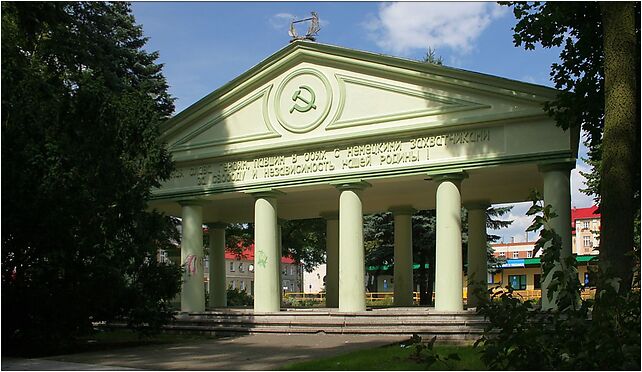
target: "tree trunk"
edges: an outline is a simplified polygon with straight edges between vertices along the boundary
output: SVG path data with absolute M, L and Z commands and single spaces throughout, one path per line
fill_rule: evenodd
M 423 306 L 430 306 L 430 299 L 427 294 L 427 275 L 425 266 L 426 260 L 426 250 L 420 251 L 419 264 L 420 265 L 419 272 L 419 281 L 418 279 L 420 290 L 420 297 L 419 304 Z
M 433 300 L 434 284 L 435 279 L 436 257 L 436 246 L 433 246 L 428 255 L 429 267 L 428 272 L 427 289 L 429 301 L 430 306 L 434 306 Z
M 633 2 L 602 2 L 601 5 L 604 34 L 605 117 L 602 148 L 601 179 L 601 201 L 600 206 L 601 218 L 600 251 L 599 257 L 601 267 L 622 279 L 620 291 L 627 291 L 631 286 L 633 257 L 626 257 L 633 250 L 634 188 L 634 181 L 633 177 L 635 164 L 639 162 L 638 154 L 634 153 L 636 137 L 636 127 L 639 123 L 636 113 L 637 102 L 636 97 L 636 72 L 639 72 L 639 61 L 635 58 L 636 48 L 635 21 L 635 11 Z

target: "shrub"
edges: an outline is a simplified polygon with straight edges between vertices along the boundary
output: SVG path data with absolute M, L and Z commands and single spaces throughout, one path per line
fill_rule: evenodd
M 253 297 L 246 292 L 238 289 L 234 289 L 228 288 L 227 291 L 227 306 L 253 306 Z
M 640 370 L 640 296 L 638 292 L 618 293 L 617 284 L 609 273 L 596 272 L 599 291 L 594 299 L 582 300 L 579 295 L 581 287 L 578 280 L 574 256 L 560 260 L 561 239 L 549 225 L 549 221 L 556 216 L 550 206 L 541 207 L 538 195 L 534 195 L 533 205 L 527 214 L 536 216 L 529 232 L 543 227 L 537 245 L 541 250 L 546 245 L 542 259 L 544 278 L 560 261 L 561 269 L 555 272 L 549 286 L 549 299 L 553 300 L 553 292 L 557 293 L 555 310 L 542 311 L 533 301 L 521 301 L 508 286 L 505 291 L 497 291 L 479 307 L 478 312 L 490 321 L 483 335 L 475 344 L 482 351 L 482 359 L 490 369 L 581 370 L 608 369 L 623 369 Z

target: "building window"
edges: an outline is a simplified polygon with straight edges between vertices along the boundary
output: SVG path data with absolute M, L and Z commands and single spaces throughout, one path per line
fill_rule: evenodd
M 509 284 L 513 289 L 518 290 L 525 290 L 526 288 L 526 275 L 509 275 Z
M 234 267 L 234 263 L 235 262 L 231 261 L 229 263 L 229 268 L 230 272 L 234 272 L 235 271 Z
M 590 221 L 586 220 L 588 221 L 583 221 L 582 224 L 582 228 L 585 229 L 589 229 L 590 227 Z
M 583 246 L 586 247 L 591 247 L 592 245 L 591 236 L 584 236 L 583 239 Z
M 541 274 L 534 274 L 534 289 L 541 289 Z
M 253 264 L 249 264 L 248 267 L 249 272 L 254 272 L 254 266 Z
M 244 272 L 244 270 L 243 263 L 239 263 L 238 268 L 239 272 L 242 272 L 240 273 Z
M 240 284 L 240 289 L 243 291 L 247 290 L 246 289 L 245 281 L 241 281 Z
M 291 266 L 290 267 L 290 275 L 295 275 L 295 266 L 293 265 Z
M 513 252 L 512 254 L 512 258 L 514 259 L 519 258 L 519 252 Z
M 506 252 L 499 252 L 499 257 L 506 257 Z
M 527 251 L 527 258 L 532 258 L 532 251 Z

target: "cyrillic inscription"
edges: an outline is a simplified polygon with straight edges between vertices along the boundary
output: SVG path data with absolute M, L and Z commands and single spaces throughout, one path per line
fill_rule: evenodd
M 241 160 L 188 167 L 177 169 L 164 187 L 196 185 L 201 186 L 213 186 L 221 184 L 253 184 L 274 179 L 305 175 L 335 175 L 348 174 L 357 170 L 383 170 L 410 167 L 462 156 L 481 155 L 495 146 L 497 151 L 502 151 L 503 137 L 491 142 L 491 129 L 480 129 L 454 132 L 425 137 L 363 144 L 293 153 L 284 155 L 265 156 L 249 160 Z M 477 145 L 484 142 L 484 146 Z

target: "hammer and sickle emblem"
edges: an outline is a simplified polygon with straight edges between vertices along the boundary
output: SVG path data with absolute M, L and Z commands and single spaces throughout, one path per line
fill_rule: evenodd
M 307 86 L 303 85 L 298 88 L 294 93 L 292 99 L 295 103 L 293 107 L 288 111 L 292 114 L 294 110 L 301 112 L 306 112 L 312 109 L 316 109 L 315 100 L 315 94 L 311 88 Z M 301 95 L 302 90 L 306 90 L 310 94 L 310 98 L 309 100 L 305 98 Z M 305 105 L 303 106 L 299 105 L 297 101 L 302 101 Z

